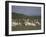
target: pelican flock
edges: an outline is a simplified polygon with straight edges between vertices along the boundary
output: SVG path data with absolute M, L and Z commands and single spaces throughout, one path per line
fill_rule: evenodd
M 40 23 L 37 18 L 37 21 L 34 19 L 35 20 L 34 23 L 32 19 L 30 23 L 28 18 L 27 20 L 23 19 L 25 27 L 26 26 L 37 26 L 37 24 L 40 25 Z M 19 22 L 17 21 L 18 22 L 14 21 L 12 23 L 13 25 L 12 26 L 22 25 L 22 24 L 19 19 Z M 22 20 L 21 19 L 21 21 L 22 21 Z

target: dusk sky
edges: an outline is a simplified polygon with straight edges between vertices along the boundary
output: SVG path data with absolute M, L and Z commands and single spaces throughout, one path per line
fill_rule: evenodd
M 41 14 L 41 7 L 37 7 L 25 6 L 12 6 L 12 12 L 14 12 L 27 15 L 30 16 L 40 16 Z

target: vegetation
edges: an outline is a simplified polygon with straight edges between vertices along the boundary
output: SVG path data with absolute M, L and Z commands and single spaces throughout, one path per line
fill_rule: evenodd
M 25 30 L 37 30 L 41 29 L 41 25 L 38 25 L 34 27 L 35 26 L 25 26 L 23 25 L 24 23 L 23 19 L 27 20 L 28 18 L 31 23 L 31 19 L 33 22 L 33 20 L 38 19 L 38 20 L 41 24 L 41 16 L 28 16 L 23 14 L 17 13 L 13 13 L 12 11 L 12 22 L 15 21 L 16 21 L 16 18 L 18 22 L 21 22 L 22 23 L 21 27 L 20 25 L 14 26 L 12 26 L 12 31 L 16 31 Z M 19 20 L 20 18 L 20 21 L 18 21 Z
M 41 28 L 41 26 L 21 26 L 17 25 L 19 26 L 12 26 L 12 31 L 18 31 L 29 30 L 40 30 Z

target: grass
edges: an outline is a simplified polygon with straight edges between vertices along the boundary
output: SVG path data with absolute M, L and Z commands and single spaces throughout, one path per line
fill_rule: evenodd
M 37 30 L 41 29 L 41 26 L 21 26 L 17 25 L 19 26 L 12 26 L 12 31 L 17 31 L 28 30 Z
M 30 21 L 35 19 L 39 19 L 38 20 L 41 24 L 41 16 L 28 16 L 21 14 L 16 13 L 12 13 L 12 21 L 15 21 L 17 18 L 17 20 L 21 19 L 21 21 L 19 22 L 23 23 L 23 19 L 22 21 L 23 17 L 24 19 L 28 19 L 28 17 Z M 12 26 L 12 31 L 18 31 L 29 30 L 37 30 L 41 29 L 41 25 L 33 26 L 26 26 L 20 25 L 22 26 L 16 25 L 18 26 Z

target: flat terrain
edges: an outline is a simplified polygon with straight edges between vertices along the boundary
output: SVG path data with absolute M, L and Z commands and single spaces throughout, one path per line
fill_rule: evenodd
M 17 31 L 28 30 L 40 30 L 41 28 L 41 26 L 34 26 L 36 27 L 32 26 L 12 26 L 12 31 Z
M 32 26 L 24 26 L 23 23 L 23 17 L 25 19 L 29 19 L 30 21 L 30 22 L 36 19 L 38 19 L 38 20 L 40 23 L 41 24 L 41 16 L 28 16 L 23 14 L 13 13 L 12 14 L 12 22 L 16 20 L 16 18 L 18 22 L 19 18 L 21 23 L 22 23 L 21 27 L 20 25 L 14 26 L 12 26 L 12 31 L 18 31 L 29 30 L 37 30 L 41 29 L 41 25 Z

